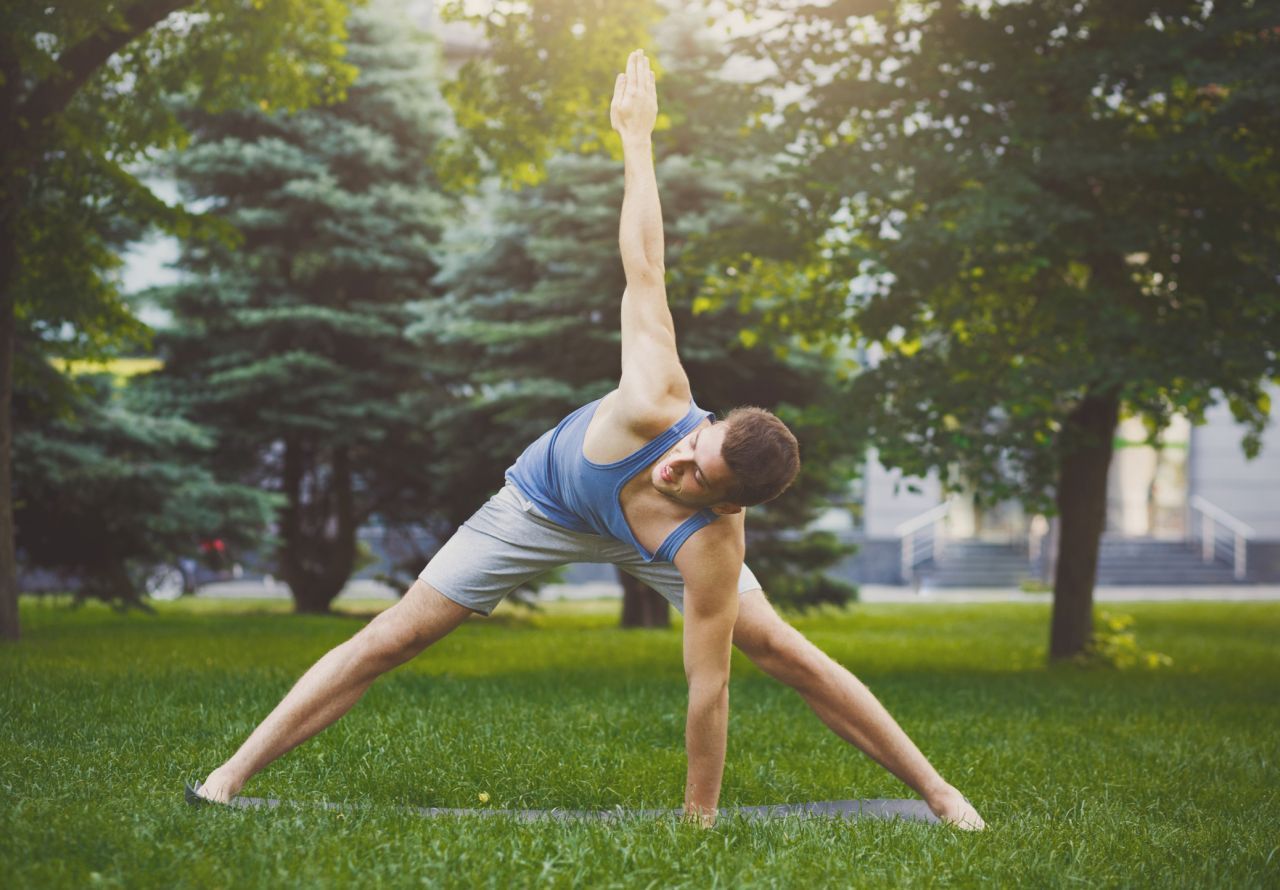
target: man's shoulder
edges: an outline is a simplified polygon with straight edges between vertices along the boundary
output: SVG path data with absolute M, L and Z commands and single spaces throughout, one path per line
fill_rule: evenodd
M 683 396 L 674 395 L 656 399 L 637 399 L 630 396 L 624 389 L 620 388 L 608 394 L 602 401 L 598 411 L 602 413 L 602 420 L 610 425 L 626 431 L 641 440 L 648 441 L 661 435 L 686 416 L 690 407 L 690 399 L 687 395 Z
M 722 515 L 696 532 L 682 545 L 675 558 L 677 564 L 685 564 L 694 572 L 726 570 L 738 571 L 745 557 L 745 534 L 744 511 L 734 514 Z

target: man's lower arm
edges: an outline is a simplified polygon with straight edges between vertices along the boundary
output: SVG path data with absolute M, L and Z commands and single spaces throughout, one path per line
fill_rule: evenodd
M 662 269 L 665 249 L 661 209 L 652 154 L 651 141 L 647 135 L 624 140 L 624 197 L 619 230 L 619 246 L 627 272 Z
M 685 802 L 686 812 L 714 816 L 722 783 L 727 741 L 728 703 L 728 685 L 726 676 L 721 682 L 691 682 L 690 687 L 686 732 L 688 768 Z

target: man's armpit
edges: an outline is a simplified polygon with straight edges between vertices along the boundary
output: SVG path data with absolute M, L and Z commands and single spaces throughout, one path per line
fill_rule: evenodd
M 717 536 L 694 543 L 701 530 L 684 545 L 676 556 L 675 562 L 685 581 L 686 589 L 686 613 L 692 608 L 713 613 L 719 611 L 726 601 L 736 602 L 744 558 L 744 550 L 731 537 L 727 541 Z

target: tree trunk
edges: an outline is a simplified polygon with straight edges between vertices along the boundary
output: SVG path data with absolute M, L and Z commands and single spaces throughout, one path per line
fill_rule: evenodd
M 1068 417 L 1063 432 L 1063 445 L 1056 499 L 1059 512 L 1058 533 L 1049 653 L 1050 663 L 1082 653 L 1092 639 L 1093 596 L 1101 534 L 1106 526 L 1107 479 L 1113 452 L 1113 439 L 1119 416 L 1119 397 L 1114 393 L 1095 394 L 1090 393 Z
M 284 464 L 284 487 L 288 500 L 282 516 L 281 572 L 293 595 L 296 613 L 324 614 L 349 580 L 355 564 L 357 527 L 355 517 L 350 454 L 347 448 L 337 448 L 328 474 L 319 466 L 308 466 L 310 456 L 305 445 L 292 440 L 286 444 Z M 304 486 L 309 468 L 312 479 Z M 328 488 L 323 487 L 327 476 Z
M 19 640 L 18 589 L 15 541 L 12 465 L 13 422 L 12 409 L 14 364 L 16 345 L 16 315 L 17 251 L 16 216 L 17 212 L 14 177 L 6 170 L 0 188 L 0 640 Z M 14 156 L 7 152 L 4 157 L 6 165 Z
M 670 608 L 667 600 L 651 588 L 618 568 L 618 575 L 624 590 L 621 628 L 666 628 L 670 626 Z
M 341 592 L 347 579 L 336 572 L 306 573 L 295 576 L 297 584 L 293 581 L 289 582 L 294 601 L 294 612 L 301 614 L 328 614 L 331 610 L 331 604 Z

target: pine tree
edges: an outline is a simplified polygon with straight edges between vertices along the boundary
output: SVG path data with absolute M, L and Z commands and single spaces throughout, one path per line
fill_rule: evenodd
M 181 92 L 206 107 L 225 107 L 249 96 L 299 107 L 343 90 L 352 71 L 340 61 L 339 33 L 346 10 L 340 0 L 281 0 L 268 4 L 221 0 L 115 0 L 109 3 L 5 3 L 0 6 L 0 296 L 0 639 L 17 640 L 19 631 L 12 495 L 18 484 L 11 471 L 13 393 L 47 356 L 109 356 L 143 327 L 131 318 L 109 273 L 119 263 L 110 241 L 120 222 L 158 227 L 176 234 L 191 226 L 187 214 L 169 208 L 130 173 L 131 166 L 157 149 L 178 145 L 184 136 L 163 98 Z
M 360 71 L 342 104 L 282 115 L 263 108 L 191 117 L 192 146 L 173 159 L 172 172 L 190 201 L 204 202 L 239 234 L 235 240 L 186 247 L 180 264 L 190 277 L 158 295 L 175 320 L 161 341 L 167 366 L 156 385 L 186 413 L 218 430 L 217 467 L 221 473 L 284 494 L 285 505 L 279 513 L 280 571 L 302 612 L 326 611 L 354 570 L 357 528 L 374 516 L 391 521 L 422 517 L 433 470 L 427 418 L 447 397 L 432 384 L 419 348 L 404 336 L 412 301 L 426 296 L 437 268 L 436 243 L 452 209 L 427 161 L 447 122 L 447 111 L 436 90 L 433 47 L 420 32 L 387 6 L 376 4 L 349 19 L 348 58 Z
M 201 539 L 220 538 L 235 546 L 250 546 L 266 527 L 274 505 L 272 496 L 246 486 L 220 483 L 197 463 L 214 445 L 210 432 L 181 418 L 158 416 L 149 411 L 137 392 L 106 374 L 69 379 L 47 364 L 36 368 L 16 392 L 15 415 L 19 429 L 14 448 L 16 543 L 26 568 L 54 569 L 70 574 L 78 581 L 77 596 L 132 606 L 144 606 L 139 581 L 149 568 L 191 555 Z

